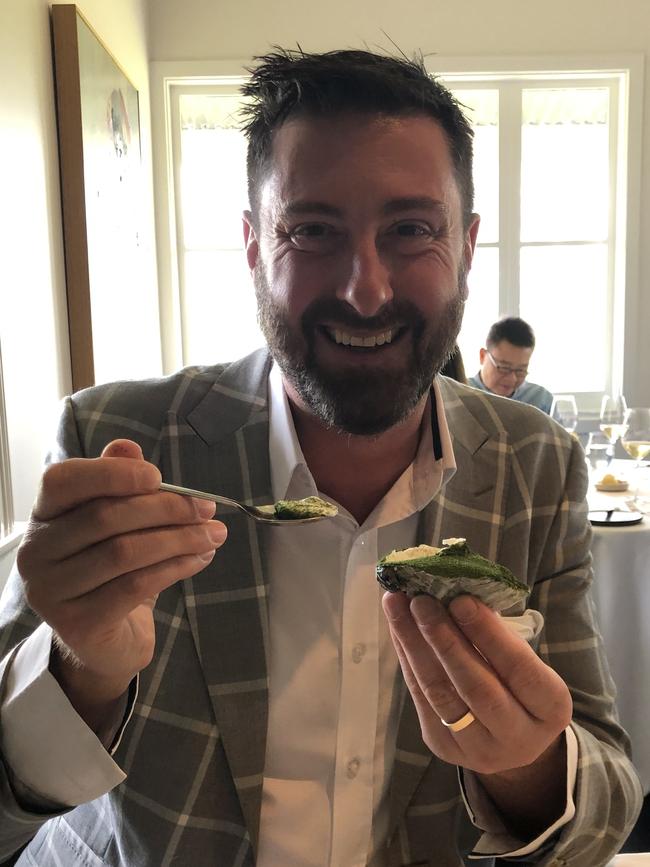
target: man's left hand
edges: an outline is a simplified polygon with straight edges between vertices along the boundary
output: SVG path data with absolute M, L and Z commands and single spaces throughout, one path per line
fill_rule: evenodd
M 454 599 L 447 611 L 438 600 L 422 595 L 410 599 L 401 593 L 385 593 L 383 604 L 404 677 L 415 703 L 425 744 L 442 760 L 482 774 L 494 774 L 531 765 L 554 744 L 572 718 L 572 701 L 568 688 L 560 676 L 541 660 L 523 639 L 508 630 L 501 617 L 470 595 Z M 459 731 L 453 731 L 447 724 L 461 720 L 469 710 L 475 719 Z

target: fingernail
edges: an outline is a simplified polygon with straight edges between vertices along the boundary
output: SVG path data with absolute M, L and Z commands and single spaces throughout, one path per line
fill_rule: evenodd
M 476 601 L 472 596 L 464 595 L 456 598 L 450 603 L 449 610 L 455 621 L 460 624 L 466 624 L 474 620 L 478 613 L 478 606 Z
M 428 600 L 426 595 L 422 594 L 413 598 L 410 603 L 410 609 L 413 615 L 417 619 L 421 616 L 426 615 L 431 610 L 430 607 L 431 604 Z
M 199 554 L 197 556 L 199 560 L 207 564 L 214 558 L 216 552 L 213 548 L 212 550 Z
M 193 498 L 195 505 L 200 516 L 204 518 L 209 518 L 213 516 L 216 510 L 216 505 L 214 502 L 200 498 Z
M 216 544 L 220 544 L 224 542 L 227 536 L 227 530 L 224 524 L 220 522 L 210 522 L 207 526 L 207 531 L 212 541 Z
M 153 490 L 157 490 L 162 480 L 161 474 L 157 467 L 145 461 L 138 461 L 137 472 L 139 473 L 141 481 L 144 487 L 149 488 Z

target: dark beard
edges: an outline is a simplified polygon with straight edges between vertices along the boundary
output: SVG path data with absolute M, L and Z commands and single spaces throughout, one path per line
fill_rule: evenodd
M 464 269 L 459 273 L 457 294 L 448 304 L 437 321 L 429 325 L 410 301 L 392 301 L 374 317 L 362 317 L 347 303 L 331 298 L 313 301 L 301 318 L 301 334 L 292 333 L 283 312 L 271 297 L 262 261 L 258 261 L 254 274 L 259 323 L 271 353 L 288 381 L 303 401 L 325 425 L 353 435 L 372 436 L 380 434 L 405 420 L 431 386 L 434 377 L 453 351 L 461 324 L 466 294 Z M 353 355 L 344 371 L 333 372 L 318 364 L 313 350 L 316 324 L 323 321 L 334 322 L 345 328 L 378 331 L 387 330 L 399 322 L 408 327 L 413 349 L 408 364 L 401 369 L 369 370 L 363 365 L 355 368 Z

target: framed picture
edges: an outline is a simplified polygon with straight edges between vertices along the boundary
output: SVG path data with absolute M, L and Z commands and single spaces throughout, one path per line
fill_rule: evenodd
M 128 297 L 129 288 L 137 284 L 141 269 L 140 230 L 142 185 L 138 92 L 74 4 L 52 6 L 52 20 L 68 313 L 73 387 L 75 391 L 111 377 L 102 373 L 110 369 L 110 358 L 125 348 L 120 345 L 119 322 L 126 315 L 121 306 Z

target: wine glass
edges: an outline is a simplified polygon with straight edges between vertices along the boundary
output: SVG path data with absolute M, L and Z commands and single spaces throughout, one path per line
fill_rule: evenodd
M 570 394 L 560 394 L 554 395 L 550 413 L 551 417 L 559 423 L 569 433 L 573 434 L 576 429 L 578 421 L 578 413 L 576 401 L 574 396 Z
M 614 453 L 614 447 L 609 436 L 601 431 L 591 431 L 588 436 L 588 440 L 585 449 L 585 455 L 591 471 L 596 472 L 602 471 L 606 469 L 612 461 Z
M 639 490 L 639 474 L 641 463 L 650 453 L 650 408 L 630 408 L 625 412 L 624 422 L 626 429 L 621 438 L 621 444 L 625 450 L 635 461 L 635 491 L 632 501 L 633 505 L 637 503 Z
M 626 400 L 622 394 L 615 394 L 613 395 L 604 395 L 601 403 L 600 414 L 600 429 L 608 438 L 611 444 L 615 445 L 618 439 L 624 435 L 626 429 L 625 420 L 625 414 L 627 410 Z
M 621 438 L 621 443 L 626 452 L 636 461 L 635 468 L 637 469 L 641 466 L 641 462 L 650 454 L 650 408 L 629 408 L 625 414 L 624 421 L 626 428 Z

